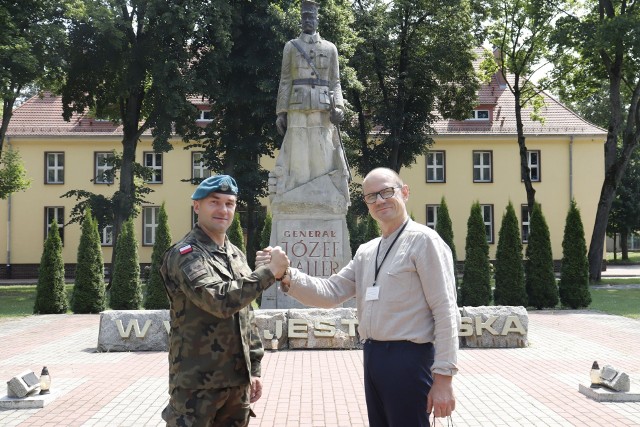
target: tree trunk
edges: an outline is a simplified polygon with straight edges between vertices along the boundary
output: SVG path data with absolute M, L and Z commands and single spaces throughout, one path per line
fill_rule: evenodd
M 521 92 L 517 88 L 518 76 L 516 76 L 516 84 L 514 92 L 513 92 L 515 100 L 515 109 L 517 132 L 517 139 L 519 147 L 520 160 L 521 178 L 524 184 L 526 192 L 529 215 L 531 217 L 535 203 L 535 195 L 536 191 L 533 187 L 531 180 L 527 154 L 526 139 L 524 135 L 524 129 L 522 119 Z
M 600 199 L 598 203 L 595 222 L 588 253 L 589 267 L 589 280 L 595 282 L 600 281 L 605 239 L 609 213 L 613 199 L 615 195 L 615 184 L 608 173 L 605 177 L 601 191 Z
M 3 103 L 3 109 L 2 122 L 0 126 L 0 158 L 3 151 L 3 146 L 6 134 L 12 115 L 13 111 L 13 107 L 15 103 L 16 97 L 10 97 L 8 98 L 4 98 Z
M 612 236 L 613 242 L 613 259 L 616 260 L 617 260 L 617 239 L 618 233 L 613 233 L 613 238 Z
M 629 230 L 627 229 L 623 229 L 620 233 L 620 238 L 621 254 L 622 254 L 621 258 L 624 262 L 629 260 L 628 249 L 628 244 Z

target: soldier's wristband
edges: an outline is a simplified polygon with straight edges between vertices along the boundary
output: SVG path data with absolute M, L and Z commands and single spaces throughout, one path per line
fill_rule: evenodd
M 282 279 L 288 275 L 289 275 L 290 271 L 289 273 L 289 267 L 286 268 L 288 269 L 286 269 L 284 274 L 279 278 L 276 278 L 276 281 L 282 281 Z

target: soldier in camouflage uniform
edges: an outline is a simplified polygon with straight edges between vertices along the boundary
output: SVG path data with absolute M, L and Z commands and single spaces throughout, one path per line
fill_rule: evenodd
M 166 252 L 161 272 L 170 302 L 171 329 L 169 343 L 169 386 L 170 400 L 162 415 L 168 426 L 247 426 L 252 412 L 249 406 L 261 396 L 260 363 L 264 353 L 255 323 L 251 302 L 285 273 L 289 261 L 285 253 L 279 248 L 274 261 L 251 272 L 243 253 L 227 239 L 226 232 L 233 221 L 238 190 L 234 178 L 224 175 L 206 178 L 192 195 L 194 210 L 198 216 L 198 222 L 188 234 Z

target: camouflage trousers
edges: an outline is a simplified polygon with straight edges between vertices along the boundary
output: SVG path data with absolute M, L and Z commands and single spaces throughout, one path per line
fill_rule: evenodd
M 256 416 L 250 408 L 249 395 L 249 385 L 217 389 L 186 389 L 176 388 L 171 391 L 169 403 L 162 413 L 162 417 L 166 422 L 167 427 L 243 427 L 249 425 L 249 416 Z

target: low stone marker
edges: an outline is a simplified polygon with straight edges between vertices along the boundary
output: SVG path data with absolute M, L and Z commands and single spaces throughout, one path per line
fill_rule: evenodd
M 10 379 L 7 383 L 7 396 L 13 398 L 22 398 L 33 392 L 39 388 L 39 379 L 33 371 L 25 371 Z
M 169 310 L 110 310 L 101 312 L 97 351 L 102 352 L 145 351 L 168 351 L 168 333 L 170 329 Z
M 310 308 L 300 309 L 281 309 L 255 310 L 255 315 L 258 332 L 266 350 L 299 349 L 358 349 L 363 348 L 357 328 L 358 324 L 356 308 L 347 308 L 321 309 Z M 117 351 L 167 351 L 170 326 L 168 310 L 114 310 L 101 312 L 99 337 L 97 350 L 102 352 Z M 461 308 L 462 322 L 460 332 L 460 347 L 491 347 L 518 348 L 528 346 L 527 332 L 528 328 L 528 317 L 525 307 L 465 307 Z

